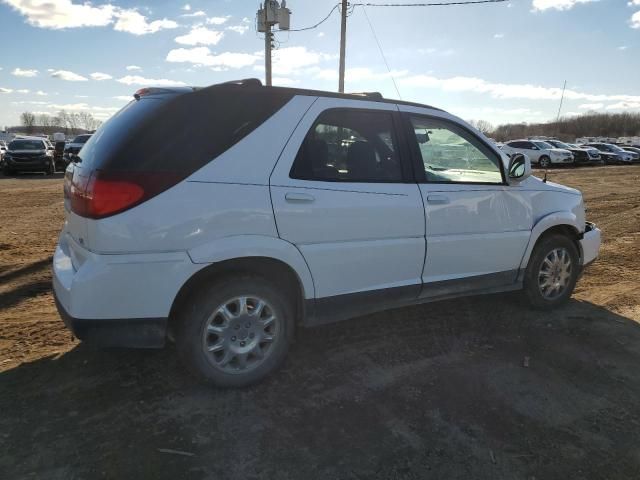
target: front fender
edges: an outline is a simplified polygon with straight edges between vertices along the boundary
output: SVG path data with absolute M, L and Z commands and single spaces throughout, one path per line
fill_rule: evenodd
M 286 264 L 294 270 L 300 280 L 303 290 L 304 299 L 311 299 L 315 297 L 315 290 L 311 273 L 300 251 L 292 244 L 279 238 L 260 235 L 239 235 L 220 238 L 209 243 L 193 248 L 187 252 L 194 263 L 206 264 L 241 258 L 254 257 L 265 257 L 280 261 Z
M 549 214 L 543 217 L 536 223 L 532 229 L 529 241 L 521 262 L 520 267 L 521 270 L 525 269 L 527 265 L 533 249 L 537 241 L 543 233 L 552 228 L 558 226 L 569 226 L 575 229 L 577 234 L 583 232 L 585 227 L 583 222 L 573 213 L 569 211 L 561 211 Z

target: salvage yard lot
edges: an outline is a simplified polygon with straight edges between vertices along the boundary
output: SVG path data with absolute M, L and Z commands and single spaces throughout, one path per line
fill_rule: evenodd
M 586 273 L 569 305 L 548 315 L 522 307 L 518 295 L 495 295 L 415 306 L 300 332 L 283 369 L 258 386 L 242 390 L 218 390 L 198 384 L 184 373 L 171 347 L 163 351 L 94 350 L 73 340 L 56 314 L 50 288 L 50 260 L 62 221 L 62 179 L 33 175 L 0 181 L 0 479 L 142 478 L 270 478 L 380 478 L 495 479 L 640 478 L 640 165 L 551 170 L 548 179 L 583 190 L 590 219 L 602 227 L 604 240 L 600 258 Z

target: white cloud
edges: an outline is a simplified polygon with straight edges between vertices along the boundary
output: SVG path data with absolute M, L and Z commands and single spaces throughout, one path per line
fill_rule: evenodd
M 115 22 L 114 29 L 138 35 L 154 33 L 162 29 L 175 28 L 179 25 L 171 20 L 165 19 L 148 22 L 145 16 L 141 14 L 135 9 L 125 9 L 110 4 L 94 5 L 88 2 L 82 3 L 74 3 L 70 0 L 2 0 L 28 19 L 27 22 L 36 27 L 52 29 L 58 29 L 108 26 Z
M 212 25 L 221 25 L 227 22 L 230 17 L 226 16 L 227 17 L 211 17 L 206 20 L 206 23 Z
M 34 69 L 27 69 L 15 68 L 11 73 L 12 75 L 22 77 L 33 77 L 37 76 L 38 72 L 38 70 Z
M 213 55 L 208 47 L 196 47 L 190 49 L 180 48 L 171 50 L 167 55 L 166 61 L 176 63 L 189 63 L 206 66 L 215 67 L 240 68 L 250 66 L 256 63 L 261 57 L 255 54 L 227 52 L 222 53 L 218 55 Z
M 38 90 L 38 91 L 34 93 L 38 96 L 47 96 L 49 95 L 45 92 L 41 90 Z
M 319 52 L 311 51 L 304 47 L 287 47 L 276 50 L 273 55 L 273 72 L 285 76 L 294 73 L 298 73 L 300 69 L 312 66 L 317 65 L 322 61 L 335 58 L 335 56 Z
M 630 0 L 628 3 L 629 6 L 640 6 L 640 0 Z
M 200 10 L 192 13 L 183 14 L 180 16 L 185 17 L 201 17 L 206 16 L 206 13 L 204 11 Z
M 125 96 L 127 95 L 121 95 L 119 96 L 114 96 L 113 98 L 117 100 L 125 101 L 129 101 L 133 99 L 133 96 L 131 95 Z
M 534 100 L 559 100 L 562 95 L 562 88 L 525 84 L 511 84 L 493 83 L 476 77 L 463 77 L 439 78 L 428 75 L 413 75 L 398 80 L 401 85 L 412 87 L 429 88 L 438 88 L 445 91 L 456 92 L 472 92 L 488 94 L 494 98 L 507 99 L 520 98 Z M 597 94 L 580 92 L 575 90 L 567 89 L 564 95 L 566 100 L 581 100 L 589 102 L 617 101 L 624 102 L 640 102 L 640 96 L 636 95 L 616 94 Z
M 171 80 L 167 79 L 152 79 L 143 77 L 141 76 L 129 75 L 116 80 L 120 83 L 128 85 L 155 86 L 164 86 L 168 87 L 173 86 L 183 86 L 186 84 L 184 82 Z
M 284 86 L 289 86 L 294 85 L 298 83 L 298 80 L 289 78 L 287 77 L 273 77 L 272 80 L 273 85 Z
M 141 14 L 135 9 L 129 9 L 127 10 L 119 10 L 115 15 L 117 20 L 114 26 L 114 30 L 121 31 L 137 35 L 143 35 L 156 32 L 160 30 L 177 28 L 178 24 L 174 21 L 165 19 L 148 22 L 145 16 Z
M 117 8 L 111 5 L 93 6 L 87 3 L 81 4 L 75 4 L 70 0 L 3 0 L 9 5 L 27 18 L 27 23 L 40 28 L 61 29 L 67 28 L 105 26 L 111 23 Z
M 27 89 L 19 89 L 14 91 L 17 93 L 23 94 L 27 94 L 31 91 Z
M 129 65 L 124 68 L 128 71 L 138 71 L 142 70 L 141 67 L 140 67 L 136 65 Z
M 620 102 L 606 106 L 607 111 L 608 110 L 640 110 L 640 99 L 639 101 L 633 102 Z
M 496 39 L 500 39 L 504 38 L 504 34 L 502 33 L 497 33 L 493 35 L 493 38 Z
M 186 11 L 190 11 L 191 9 L 191 5 L 189 4 L 185 4 L 182 8 L 182 10 Z
M 82 81 L 87 81 L 87 78 L 76 73 L 64 70 L 58 70 L 51 73 L 51 77 L 56 78 L 67 81 L 71 81 L 75 82 Z
M 631 18 L 630 20 L 631 24 L 631 27 L 635 29 L 640 29 L 640 11 L 639 11 L 635 13 L 634 13 Z
M 113 78 L 111 75 L 105 73 L 99 72 L 95 72 L 90 74 L 90 76 L 93 80 L 100 81 L 109 80 Z
M 603 103 L 586 103 L 584 104 L 577 105 L 579 109 L 592 110 L 599 110 L 605 107 Z
M 541 11 L 550 9 L 563 10 L 568 10 L 581 3 L 589 3 L 597 0 L 533 0 L 532 6 L 534 10 Z
M 628 46 L 625 45 L 617 47 L 618 50 L 623 51 L 628 49 Z
M 325 36 L 325 33 L 323 32 L 319 32 L 317 35 L 318 38 L 321 38 Z
M 0 93 L 7 94 L 11 93 L 14 91 L 11 89 L 0 87 Z
M 200 26 L 196 27 L 193 27 L 188 34 L 176 37 L 175 41 L 180 44 L 193 46 L 198 45 L 216 45 L 223 37 L 225 33 L 218 31 L 209 29 L 205 27 Z
M 249 28 L 248 26 L 244 25 L 236 25 L 234 26 L 230 26 L 226 27 L 226 29 L 240 34 L 243 35 Z
M 347 68 L 345 71 L 345 80 L 348 82 L 352 82 L 375 81 L 387 79 L 392 77 L 396 79 L 406 76 L 409 72 L 407 70 L 384 72 L 376 72 L 366 67 L 357 67 L 353 68 Z M 317 71 L 315 77 L 322 80 L 333 81 L 338 79 L 338 72 L 334 69 L 322 69 Z

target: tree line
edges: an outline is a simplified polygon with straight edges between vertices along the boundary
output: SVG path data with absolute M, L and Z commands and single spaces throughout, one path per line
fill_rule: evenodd
M 20 116 L 21 125 L 27 134 L 31 134 L 37 131 L 41 133 L 51 133 L 54 131 L 60 131 L 66 133 L 76 133 L 80 131 L 92 131 L 97 129 L 103 123 L 96 119 L 90 112 L 68 112 L 61 110 L 56 115 L 42 114 L 36 114 L 27 111 L 22 113 Z
M 640 136 L 640 113 L 599 113 L 589 112 L 579 116 L 562 117 L 557 121 L 542 123 L 517 123 L 501 125 L 487 132 L 480 130 L 499 141 L 503 141 L 532 136 L 545 136 L 554 137 L 564 141 L 572 142 L 581 137 L 611 137 L 616 138 L 634 136 Z

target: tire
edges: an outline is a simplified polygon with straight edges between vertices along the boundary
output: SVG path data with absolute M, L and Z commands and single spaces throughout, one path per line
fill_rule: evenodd
M 548 156 L 544 155 L 539 158 L 539 166 L 542 168 L 549 168 L 549 167 L 551 164 L 550 159 Z
M 220 387 L 241 387 L 257 383 L 276 370 L 284 361 L 292 338 L 294 327 L 294 310 L 291 300 L 284 295 L 283 291 L 259 276 L 247 274 L 235 276 L 208 284 L 189 298 L 178 315 L 175 339 L 178 354 L 191 372 L 200 378 Z
M 542 238 L 535 246 L 526 269 L 524 277 L 524 294 L 533 308 L 548 310 L 566 303 L 571 296 L 577 281 L 580 268 L 578 250 L 573 241 L 565 235 L 553 234 Z
M 3 169 L 3 175 L 5 176 L 9 176 L 13 175 L 14 171 L 7 166 L 4 166 Z

